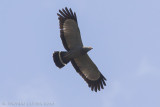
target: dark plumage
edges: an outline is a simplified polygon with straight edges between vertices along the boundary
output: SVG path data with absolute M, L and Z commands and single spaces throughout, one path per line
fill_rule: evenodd
M 58 51 L 54 52 L 53 57 L 53 59 L 57 67 L 61 68 L 65 66 L 65 64 L 66 64 L 71 61 L 72 64 L 75 69 L 82 77 L 88 84 L 92 91 L 96 91 L 97 93 L 97 90 L 103 89 L 106 84 L 105 82 L 106 78 L 101 74 L 97 67 L 90 58 L 87 53 L 89 51 L 93 48 L 89 47 L 84 47 L 81 38 L 80 31 L 78 26 L 77 17 L 75 12 L 73 13 L 71 9 L 66 8 L 58 11 L 60 12 L 58 13 L 57 13 L 59 21 L 60 29 L 60 35 L 63 45 L 67 51 L 63 51 L 63 52 Z

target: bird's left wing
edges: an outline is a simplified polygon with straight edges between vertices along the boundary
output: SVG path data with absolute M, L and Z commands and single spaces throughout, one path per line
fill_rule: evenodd
M 81 38 L 80 31 L 78 25 L 76 14 L 75 12 L 73 13 L 71 9 L 66 8 L 58 11 L 60 12 L 58 13 L 57 13 L 59 21 L 60 27 L 61 31 L 60 29 L 60 34 L 62 41 L 62 42 L 64 46 L 67 51 L 74 49 L 78 47 L 82 47 L 83 45 Z
M 100 72 L 96 66 L 93 62 L 88 55 L 89 54 L 86 54 L 77 58 L 72 59 L 71 62 L 74 67 L 76 70 L 83 78 L 88 84 L 89 87 L 91 87 L 92 92 L 93 90 L 97 92 L 97 88 L 100 92 L 101 87 L 103 90 L 103 86 L 105 86 L 106 85 L 105 80 L 106 80 L 105 78 Z

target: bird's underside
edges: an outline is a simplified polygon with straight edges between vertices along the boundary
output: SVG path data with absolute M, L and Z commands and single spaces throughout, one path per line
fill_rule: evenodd
M 73 13 L 71 9 L 65 8 L 66 9 L 59 10 L 58 16 L 60 28 L 60 35 L 63 45 L 67 51 L 55 51 L 53 55 L 53 58 L 55 63 L 57 67 L 61 68 L 65 66 L 68 62 L 71 62 L 76 71 L 79 73 L 88 84 L 92 91 L 96 91 L 97 93 L 97 90 L 103 89 L 106 84 L 105 81 L 106 80 L 105 78 L 100 72 L 97 67 L 90 58 L 87 53 L 90 50 L 92 50 L 88 47 L 84 47 L 81 38 L 80 31 L 78 25 L 76 14 L 75 12 Z

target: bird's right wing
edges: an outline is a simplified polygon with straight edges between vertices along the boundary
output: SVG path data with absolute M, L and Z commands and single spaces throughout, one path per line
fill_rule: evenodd
M 59 13 L 57 13 L 59 21 L 60 27 L 61 31 L 60 29 L 60 34 L 62 41 L 63 44 L 66 50 L 68 51 L 78 47 L 82 47 L 83 45 L 81 38 L 80 31 L 78 26 L 76 14 L 74 11 L 74 14 L 70 8 L 68 11 L 68 8 L 64 8 L 66 9 L 59 10 Z
M 103 88 L 103 86 L 105 86 L 106 85 L 105 80 L 106 80 L 105 78 L 100 72 L 97 67 L 90 58 L 87 54 L 84 55 L 77 58 L 72 59 L 71 62 L 74 67 L 76 70 L 83 78 L 88 84 L 89 87 L 91 87 L 92 92 L 93 90 L 97 92 L 97 88 L 100 92 L 100 88 L 104 89 Z

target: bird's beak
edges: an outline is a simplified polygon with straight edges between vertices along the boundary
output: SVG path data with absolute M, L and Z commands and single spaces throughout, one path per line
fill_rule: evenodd
M 88 48 L 91 50 L 94 48 L 90 47 Z

